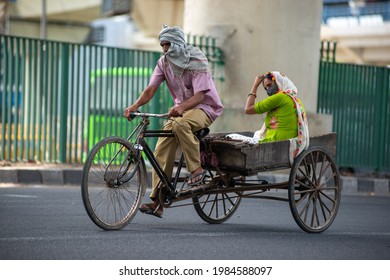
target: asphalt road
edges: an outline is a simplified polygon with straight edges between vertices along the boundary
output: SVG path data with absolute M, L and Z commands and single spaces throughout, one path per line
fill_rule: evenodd
M 295 223 L 286 202 L 249 199 L 243 200 L 238 210 L 230 220 L 220 225 L 207 224 L 200 219 L 192 206 L 167 209 L 162 219 L 139 213 L 127 227 L 119 231 L 105 231 L 95 226 L 86 214 L 78 187 L 17 187 L 0 187 L 0 260 L 146 260 L 150 259 L 171 260 L 203 260 L 207 259 L 224 260 L 356 260 L 390 260 L 390 196 L 381 197 L 357 195 L 343 195 L 337 218 L 330 228 L 321 234 L 309 234 L 302 231 Z

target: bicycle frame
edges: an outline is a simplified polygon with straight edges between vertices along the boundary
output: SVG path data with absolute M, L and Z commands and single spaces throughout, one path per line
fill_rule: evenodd
M 178 166 L 173 183 L 171 181 L 172 178 L 168 178 L 168 177 L 159 164 L 154 156 L 153 152 L 150 148 L 145 139 L 145 138 L 166 137 L 175 137 L 171 130 L 149 130 L 146 128 L 150 125 L 149 117 L 167 118 L 167 114 L 161 114 L 139 113 L 132 113 L 133 116 L 139 116 L 143 119 L 138 126 L 134 129 L 127 139 L 131 143 L 138 149 L 136 150 L 141 150 L 141 153 L 137 156 L 141 157 L 142 151 L 143 151 L 150 162 L 154 170 L 160 179 L 163 185 L 167 187 L 170 191 L 170 194 L 173 196 L 175 192 L 180 173 L 184 163 L 184 158 L 182 154 Z M 135 141 L 130 141 L 136 132 Z

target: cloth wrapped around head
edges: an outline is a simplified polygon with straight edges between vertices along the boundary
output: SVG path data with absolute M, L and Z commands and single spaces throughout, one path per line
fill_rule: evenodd
M 184 34 L 180 28 L 176 26 L 170 27 L 165 25 L 159 34 L 160 43 L 164 41 L 170 42 L 171 45 L 168 51 L 166 52 L 165 57 L 171 64 L 171 67 L 175 76 L 181 76 L 184 71 L 201 71 L 208 72 L 208 61 L 204 54 L 197 48 L 186 44 Z
M 285 75 L 284 74 L 279 72 L 280 71 L 270 71 L 272 72 L 268 72 L 274 79 L 275 77 L 275 81 L 279 89 L 279 91 L 282 91 L 286 93 L 292 94 L 296 93 L 295 94 L 299 93 L 296 87 L 292 81 Z

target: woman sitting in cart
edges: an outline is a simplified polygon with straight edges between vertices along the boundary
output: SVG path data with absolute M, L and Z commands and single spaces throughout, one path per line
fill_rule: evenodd
M 247 141 L 254 143 L 260 143 L 290 139 L 290 164 L 299 153 L 308 148 L 309 144 L 309 140 L 308 125 L 304 107 L 301 101 L 297 96 L 297 89 L 293 82 L 280 72 L 272 71 L 260 76 L 256 76 L 251 90 L 247 98 L 245 109 L 245 114 L 261 114 L 266 113 L 265 120 L 262 129 L 256 132 L 253 138 Z M 260 101 L 256 102 L 257 90 L 261 83 L 262 84 L 268 96 L 268 97 Z M 240 136 L 232 134 L 228 137 L 235 139 L 240 139 Z M 244 138 L 240 140 L 246 141 Z

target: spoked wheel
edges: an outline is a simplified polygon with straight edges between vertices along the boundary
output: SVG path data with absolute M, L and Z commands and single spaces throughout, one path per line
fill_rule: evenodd
M 226 193 L 222 192 L 227 186 L 220 181 L 217 188 L 221 190 L 221 193 L 209 194 L 205 194 L 193 197 L 193 201 L 195 209 L 199 216 L 206 222 L 212 224 L 220 224 L 224 222 L 230 218 L 234 213 L 237 209 L 241 201 L 240 192 Z M 228 186 L 230 187 L 235 186 L 234 185 Z
M 302 152 L 295 160 L 291 169 L 289 181 L 289 203 L 292 214 L 299 227 L 305 231 L 311 233 L 318 233 L 324 231 L 331 225 L 335 218 L 339 207 L 340 202 L 341 190 L 339 174 L 338 170 L 331 156 L 322 147 L 311 147 L 307 150 Z
M 81 190 L 84 206 L 89 216 L 96 225 L 106 230 L 115 230 L 120 229 L 127 225 L 135 215 L 145 191 L 146 185 L 146 172 L 144 163 L 141 157 L 137 156 L 138 151 L 133 148 L 132 144 L 124 139 L 117 137 L 108 137 L 97 143 L 90 153 L 84 166 Z

